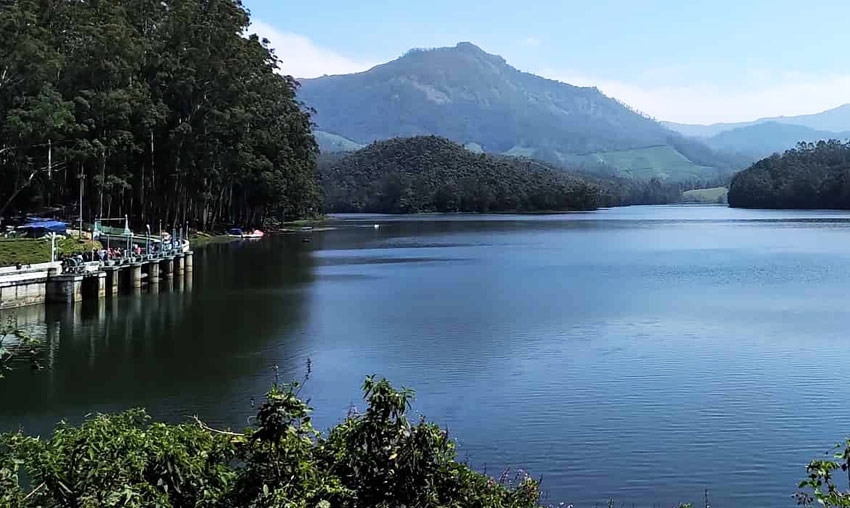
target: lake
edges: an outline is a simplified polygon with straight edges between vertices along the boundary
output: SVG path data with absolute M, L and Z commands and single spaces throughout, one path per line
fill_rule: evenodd
M 414 411 L 448 427 L 459 443 L 461 458 L 497 477 L 508 466 L 542 478 L 548 501 L 591 507 L 613 497 L 617 506 L 667 506 L 683 500 L 701 504 L 706 487 L 713 506 L 795 506 L 791 496 L 808 463 L 850 433 L 850 306 L 850 213 L 817 211 L 747 211 L 715 206 L 622 207 L 588 213 L 537 215 L 342 216 L 331 231 L 273 236 L 260 241 L 208 246 L 196 253 L 194 281 L 155 293 L 84 303 L 72 309 L 40 306 L 17 310 L 20 325 L 44 339 L 46 369 L 37 373 L 21 368 L 0 383 L 0 430 L 48 431 L 62 417 L 77 422 L 83 414 L 143 406 L 155 417 L 178 421 L 195 414 L 214 426 L 242 427 L 274 377 L 275 364 L 282 380 L 302 378 L 309 357 L 314 371 L 303 393 L 313 401 L 317 426 L 324 429 L 341 420 L 351 405 L 362 407 L 359 388 L 364 376 L 373 372 L 416 390 Z

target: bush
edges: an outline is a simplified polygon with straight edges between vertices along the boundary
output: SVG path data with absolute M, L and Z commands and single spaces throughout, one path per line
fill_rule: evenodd
M 843 443 L 838 443 L 834 449 L 833 460 L 813 460 L 806 466 L 807 478 L 799 483 L 798 487 L 802 489 L 795 494 L 798 505 L 807 507 L 814 506 L 821 506 L 827 508 L 845 508 L 850 507 L 850 491 L 842 491 L 834 474 L 838 474 L 846 479 L 850 488 L 850 438 Z
M 152 422 L 142 409 L 111 415 L 98 415 L 75 427 L 62 422 L 49 438 L 42 440 L 19 432 L 0 435 L 0 506 L 21 508 L 48 507 L 223 507 L 287 508 L 340 507 L 482 507 L 529 508 L 537 506 L 539 498 L 538 482 L 521 473 L 514 484 L 478 473 L 456 460 L 455 447 L 445 430 L 423 420 L 411 425 L 406 416 L 413 393 L 409 390 L 395 390 L 387 380 L 368 377 L 363 386 L 367 407 L 365 414 L 352 413 L 324 437 L 312 427 L 310 406 L 298 397 L 299 384 L 273 385 L 257 414 L 255 426 L 240 433 L 213 429 L 198 420 L 177 425 Z

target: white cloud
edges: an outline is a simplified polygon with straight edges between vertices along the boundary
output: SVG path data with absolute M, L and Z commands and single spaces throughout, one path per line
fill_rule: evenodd
M 550 69 L 539 71 L 541 75 L 579 86 L 596 86 L 605 94 L 657 119 L 685 123 L 707 124 L 721 122 L 733 122 L 754 120 L 761 117 L 786 116 L 815 113 L 850 102 L 850 75 L 821 76 L 797 74 L 774 75 L 767 73 L 752 73 L 737 83 L 721 85 L 703 82 L 672 85 L 651 85 L 630 83 L 625 81 L 598 79 L 578 73 L 562 72 Z
M 375 65 L 374 63 L 350 59 L 337 53 L 332 50 L 318 46 L 308 38 L 294 33 L 280 31 L 266 23 L 254 20 L 248 30 L 248 33 L 255 33 L 262 39 L 268 39 L 272 48 L 281 61 L 281 72 L 299 78 L 311 78 L 324 75 L 343 74 L 365 71 Z

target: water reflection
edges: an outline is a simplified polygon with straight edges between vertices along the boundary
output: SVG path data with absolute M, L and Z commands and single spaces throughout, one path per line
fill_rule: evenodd
M 195 269 L 192 278 L 175 277 L 133 294 L 84 301 L 72 306 L 33 306 L 0 313 L 4 320 L 13 312 L 19 328 L 42 340 L 44 370 L 33 373 L 27 368 L 14 369 L 0 384 L 0 400 L 4 400 L 0 418 L 0 431 L 24 426 L 28 432 L 43 432 L 61 419 L 77 421 L 85 414 L 143 406 L 159 418 L 178 419 L 195 413 L 217 424 L 241 426 L 250 410 L 250 397 L 261 395 L 272 378 L 270 366 L 278 362 L 286 372 L 297 370 L 301 335 L 293 332 L 305 318 L 304 296 L 297 287 L 312 278 L 310 252 L 294 241 L 291 253 L 299 262 L 281 262 L 281 256 L 271 257 L 260 244 L 226 247 L 218 246 L 196 253 Z

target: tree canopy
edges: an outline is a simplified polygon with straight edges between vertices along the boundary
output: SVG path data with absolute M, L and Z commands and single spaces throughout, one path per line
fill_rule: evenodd
M 316 145 L 310 130 L 310 117 L 295 100 L 297 83 L 291 78 L 277 74 L 278 60 L 265 41 L 246 35 L 250 17 L 239 0 L 101 0 L 87 3 L 58 0 L 0 0 L 0 35 L 6 43 L 0 46 L 0 216 L 13 210 L 76 206 L 81 178 L 85 194 L 82 213 L 87 217 L 128 215 L 150 223 L 159 218 L 169 224 L 188 221 L 203 227 L 228 222 L 257 222 L 268 216 L 295 218 L 317 212 L 321 201 L 315 166 Z
M 446 139 L 434 135 L 377 142 L 364 149 L 324 165 L 321 171 L 326 205 L 332 211 L 402 213 L 438 211 L 443 212 L 469 212 L 592 209 L 597 207 L 597 188 L 581 178 L 530 160 L 476 154 Z
M 531 159 L 475 153 L 446 139 L 434 136 L 421 136 L 380 141 L 350 154 L 324 154 L 320 159 L 320 169 L 326 209 L 333 212 L 369 212 L 388 213 L 588 210 L 604 206 L 617 206 L 633 204 L 658 204 L 679 202 L 683 190 L 699 187 L 701 182 L 664 182 L 658 179 L 640 180 L 580 173 Z
M 729 190 L 728 201 L 730 206 L 746 208 L 850 209 L 850 144 L 835 140 L 813 143 L 799 143 L 796 148 L 787 151 L 781 155 L 777 154 L 757 162 L 734 177 Z

